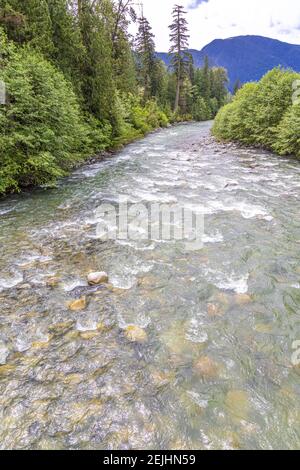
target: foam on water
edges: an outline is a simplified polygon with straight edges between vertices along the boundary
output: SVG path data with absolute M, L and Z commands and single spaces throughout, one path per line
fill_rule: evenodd
M 67 292 L 70 292 L 79 287 L 85 287 L 89 284 L 87 282 L 82 279 L 72 279 L 63 283 L 62 286 L 63 290 Z
M 4 342 L 2 341 L 0 341 L 0 365 L 5 365 L 6 363 L 6 361 L 9 355 L 9 351 Z
M 214 201 L 211 201 L 207 204 L 216 212 L 233 212 L 235 211 L 240 212 L 243 218 L 248 219 L 259 217 L 269 221 L 273 219 L 263 207 L 255 205 L 250 204 L 244 201 L 240 201 L 226 200 L 224 201 L 218 200 Z
M 202 320 L 198 318 L 193 318 L 190 322 L 186 335 L 186 339 L 194 343 L 200 343 L 198 344 L 206 343 L 208 340 L 208 335 L 206 331 L 204 329 L 204 324 Z
M 220 289 L 223 290 L 233 291 L 239 294 L 244 294 L 248 292 L 248 284 L 249 274 L 240 275 L 235 273 L 229 272 L 224 266 L 224 271 L 216 271 L 210 268 L 205 269 L 205 274 L 209 282 L 210 282 Z
M 219 232 L 215 233 L 217 234 L 211 236 L 205 235 L 203 235 L 202 239 L 203 243 L 220 243 L 224 241 L 224 239 L 223 235 Z
M 14 207 L 10 208 L 6 208 L 2 209 L 0 207 L 0 216 L 5 215 L 13 211 L 14 209 Z
M 82 332 L 92 331 L 96 331 L 97 329 L 97 325 L 98 325 L 96 321 L 92 319 L 88 318 L 84 318 L 82 319 L 78 319 L 76 323 L 76 327 L 77 331 Z
M 19 284 L 23 282 L 23 273 L 16 271 L 12 272 L 11 271 L 10 275 L 4 278 L 0 278 L 0 293 L 2 290 L 9 289 L 16 287 Z

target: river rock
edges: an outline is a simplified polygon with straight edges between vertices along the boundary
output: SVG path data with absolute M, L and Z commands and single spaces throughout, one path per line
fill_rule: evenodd
M 225 313 L 224 308 L 217 304 L 209 303 L 207 306 L 207 312 L 210 317 L 214 317 L 221 316 Z
M 128 340 L 132 342 L 137 342 L 141 343 L 146 341 L 147 339 L 147 334 L 145 331 L 145 330 L 138 326 L 135 325 L 131 325 L 125 328 L 125 335 Z
M 203 377 L 212 378 L 216 377 L 218 374 L 219 369 L 219 365 L 209 357 L 207 356 L 203 356 L 201 357 L 195 361 L 194 366 L 194 370 Z
M 88 274 L 87 278 L 89 285 L 97 285 L 108 282 L 108 274 L 104 272 L 95 272 Z
M 249 401 L 248 396 L 246 392 L 241 390 L 230 390 L 227 394 L 225 401 L 225 404 L 233 417 L 243 419 L 247 419 L 249 411 Z
M 69 303 L 68 306 L 70 310 L 74 311 L 78 311 L 82 310 L 86 308 L 86 297 L 82 297 L 82 298 L 76 300 Z
M 46 286 L 49 287 L 57 287 L 61 281 L 62 280 L 58 277 L 54 276 L 47 278 L 46 282 Z
M 222 293 L 224 292 L 219 292 L 215 297 L 216 300 L 225 307 L 228 307 L 231 301 L 231 299 L 228 294 Z
M 158 387 L 161 387 L 168 384 L 169 383 L 174 380 L 175 376 L 175 373 L 173 372 L 165 372 L 157 370 L 154 370 L 151 374 L 151 380 L 154 385 Z
M 246 294 L 237 294 L 234 296 L 234 300 L 237 305 L 244 305 L 248 304 L 252 302 L 252 299 L 250 295 Z

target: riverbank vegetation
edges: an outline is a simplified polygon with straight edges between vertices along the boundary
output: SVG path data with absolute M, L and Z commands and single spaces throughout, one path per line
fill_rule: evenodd
M 207 60 L 203 69 L 195 70 L 191 57 L 187 54 L 188 38 L 187 23 L 185 22 L 185 41 L 180 43 L 180 50 L 173 50 L 173 65 L 169 70 L 156 57 L 154 39 L 151 27 L 145 16 L 137 11 L 136 2 L 124 0 L 0 0 L 0 80 L 6 89 L 6 103 L 0 106 L 0 194 L 17 191 L 26 186 L 39 185 L 50 185 L 90 155 L 125 144 L 159 127 L 165 127 L 170 123 L 193 119 L 202 120 L 213 118 L 227 98 L 227 77 L 224 69 L 210 67 Z M 173 42 L 180 36 L 185 13 L 182 8 L 178 17 L 175 6 L 170 38 Z M 136 23 L 137 34 L 135 38 L 129 34 L 130 22 Z
M 243 86 L 236 94 L 232 102 L 221 109 L 216 117 L 213 129 L 213 133 L 217 138 L 240 142 L 244 144 L 261 146 L 274 151 L 281 155 L 294 155 L 300 158 L 300 104 L 295 92 L 295 84 L 299 83 L 300 75 L 292 71 L 276 68 L 268 73 L 257 83 L 249 83 Z

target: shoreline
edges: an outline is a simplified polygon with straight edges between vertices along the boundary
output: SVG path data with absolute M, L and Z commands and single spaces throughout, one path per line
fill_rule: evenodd
M 188 125 L 197 121 L 184 121 L 170 124 L 166 127 L 160 127 L 152 130 L 143 135 L 139 136 L 129 141 L 114 147 L 113 146 L 94 155 L 93 155 L 73 166 L 68 173 L 68 174 L 63 177 L 58 179 L 58 182 L 71 175 L 75 171 L 87 165 L 90 165 L 101 162 L 109 158 L 113 158 L 117 153 L 131 144 L 138 141 L 143 139 L 150 135 L 166 129 L 182 125 Z M 50 186 L 37 186 L 33 185 L 31 186 L 24 187 L 18 192 L 13 192 L 1 195 L 0 196 L 0 204 L 6 200 L 12 197 L 17 196 L 28 195 L 33 193 L 38 190 L 49 191 L 53 189 L 57 188 L 58 185 Z

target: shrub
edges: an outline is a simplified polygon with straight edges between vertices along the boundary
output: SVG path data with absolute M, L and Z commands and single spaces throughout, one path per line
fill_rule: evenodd
M 277 134 L 275 143 L 273 144 L 272 148 L 281 155 L 287 155 L 292 154 L 300 158 L 300 104 L 296 104 L 291 107 L 285 115 L 279 126 L 277 130 Z
M 117 135 L 114 140 L 114 144 L 117 145 L 124 144 L 144 135 L 153 130 L 160 127 L 165 127 L 169 124 L 169 119 L 163 111 L 159 107 L 156 100 L 151 100 L 142 105 L 142 101 L 140 97 L 129 94 L 123 94 L 117 93 L 116 104 L 117 102 L 118 128 L 119 130 Z
M 292 106 L 292 85 L 295 80 L 300 78 L 298 73 L 277 68 L 268 73 L 257 83 L 250 83 L 243 86 L 234 97 L 232 102 L 221 109 L 217 115 L 215 121 L 213 128 L 213 134 L 218 138 L 229 140 L 238 141 L 247 144 L 259 145 L 271 149 L 273 149 L 282 154 L 295 153 L 299 152 L 299 144 L 300 126 L 299 111 L 298 106 Z
M 57 178 L 62 176 L 95 147 L 99 150 L 108 144 L 103 132 L 98 132 L 95 126 L 86 124 L 81 114 L 77 100 L 71 86 L 60 72 L 39 54 L 27 48 L 18 49 L 7 42 L 4 34 L 0 32 L 0 47 L 3 52 L 3 58 L 0 70 L 0 80 L 5 81 L 7 92 L 7 104 L 0 107 L 0 193 L 18 190 L 22 187 L 30 185 L 53 184 Z

